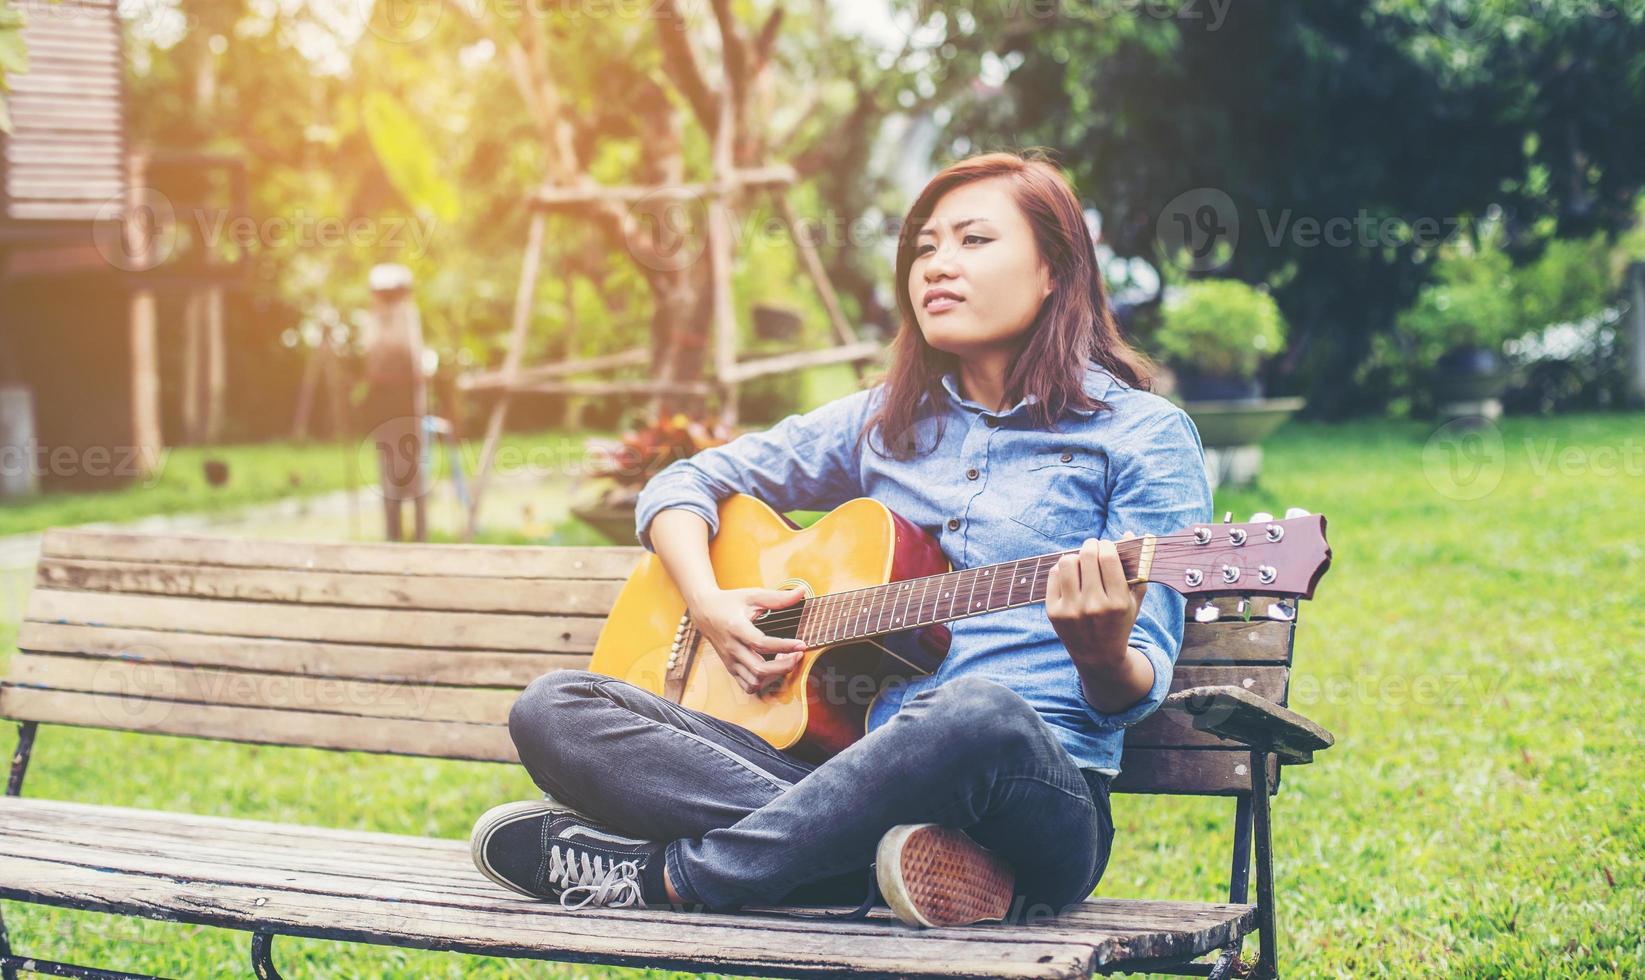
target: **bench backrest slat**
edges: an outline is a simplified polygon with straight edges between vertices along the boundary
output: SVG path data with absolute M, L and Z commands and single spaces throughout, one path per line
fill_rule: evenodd
M 643 549 L 527 547 L 272 541 L 55 529 L 44 536 L 41 560 L 8 676 L 0 690 L 0 715 L 13 719 L 261 743 L 517 763 L 506 729 L 508 707 L 529 680 L 553 669 L 586 667 L 606 615 Z M 1188 622 L 1172 689 L 1230 683 L 1285 703 L 1296 623 L 1264 620 L 1269 599 L 1255 596 L 1250 622 L 1238 618 L 1235 598 L 1215 600 L 1224 617 L 1215 623 Z M 1160 711 L 1128 731 L 1119 792 L 1233 794 L 1249 788 L 1249 753 L 1194 729 L 1184 714 Z

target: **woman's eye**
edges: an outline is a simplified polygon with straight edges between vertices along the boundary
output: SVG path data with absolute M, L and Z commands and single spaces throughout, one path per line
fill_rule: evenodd
M 964 242 L 974 239 L 980 242 L 986 242 L 990 240 L 978 235 L 967 235 L 961 240 Z M 934 246 L 928 245 L 922 245 L 917 248 L 916 253 L 917 256 L 926 254 L 927 250 L 934 250 Z

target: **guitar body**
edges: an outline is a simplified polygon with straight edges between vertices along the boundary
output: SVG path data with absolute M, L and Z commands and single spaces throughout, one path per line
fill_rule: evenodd
M 755 732 L 772 745 L 818 764 L 862 737 L 871 702 L 887 685 L 935 670 L 948 650 L 949 630 L 941 624 L 806 651 L 786 679 L 758 694 L 745 693 L 704 638 L 689 629 L 669 681 L 671 647 L 688 611 L 680 592 L 656 555 L 647 553 L 624 585 L 597 642 L 589 669 L 621 680 Z M 738 493 L 720 503 L 720 530 L 709 542 L 710 561 L 720 588 L 800 588 L 810 598 L 946 572 L 950 565 L 932 536 L 871 498 L 855 498 L 803 530 L 753 496 Z M 782 618 L 785 609 L 766 614 Z

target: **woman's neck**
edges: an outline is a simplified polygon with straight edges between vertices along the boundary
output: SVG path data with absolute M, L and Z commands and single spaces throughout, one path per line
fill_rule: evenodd
M 956 372 L 964 397 L 980 404 L 992 411 L 1006 411 L 1010 406 L 1006 403 L 1005 384 L 1012 355 L 1006 352 L 990 352 L 957 361 Z

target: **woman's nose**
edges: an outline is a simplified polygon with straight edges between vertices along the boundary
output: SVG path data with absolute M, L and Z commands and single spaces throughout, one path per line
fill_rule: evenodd
M 952 274 L 954 267 L 954 253 L 950 250 L 939 246 L 928 254 L 924 269 L 924 275 L 927 280 L 946 277 Z

